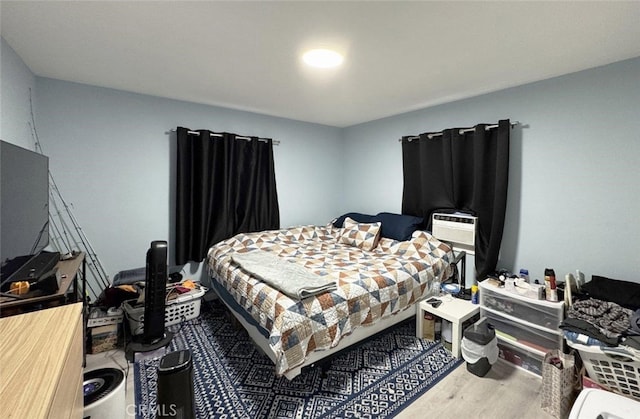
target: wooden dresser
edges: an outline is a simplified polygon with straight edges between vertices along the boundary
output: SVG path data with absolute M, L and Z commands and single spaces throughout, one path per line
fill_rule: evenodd
M 18 315 L 0 319 L 0 418 L 82 418 L 83 410 L 83 341 L 82 302 Z

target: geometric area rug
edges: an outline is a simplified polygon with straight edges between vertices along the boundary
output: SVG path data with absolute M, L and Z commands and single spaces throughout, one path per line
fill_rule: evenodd
M 244 330 L 233 325 L 229 319 L 230 313 L 217 304 L 202 301 L 200 317 L 166 328 L 175 334 L 167 351 L 190 349 L 193 361 L 196 414 L 198 418 L 249 418 L 253 419 L 272 418 L 390 418 L 394 416 L 461 364 L 462 360 L 453 358 L 440 342 L 433 342 L 415 337 L 415 322 L 412 318 L 347 349 L 332 358 L 324 376 L 318 367 L 305 370 L 291 381 L 284 377 L 276 377 L 272 361 L 258 349 Z M 156 411 L 156 381 L 159 358 L 137 361 L 134 366 L 136 414 L 138 419 L 154 418 Z

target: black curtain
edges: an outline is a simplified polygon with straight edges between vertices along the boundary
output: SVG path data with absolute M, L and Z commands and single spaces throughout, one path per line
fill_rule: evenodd
M 176 202 L 176 264 L 183 264 L 189 261 L 203 261 L 210 246 L 235 234 L 279 228 L 279 208 L 276 188 L 272 139 L 242 138 L 230 133 L 214 134 L 206 130 L 194 131 L 181 127 L 177 127 L 177 179 Z
M 436 210 L 457 210 L 472 213 L 478 217 L 478 228 L 476 236 L 475 258 L 477 279 L 481 279 L 495 270 L 502 238 L 506 208 L 509 162 L 510 120 L 501 120 L 495 128 L 487 129 L 488 124 L 479 124 L 471 130 L 463 129 L 447 129 L 440 133 L 420 133 L 419 138 L 403 137 L 402 144 L 404 187 L 403 192 L 402 213 L 421 216 L 430 221 L 431 214 Z

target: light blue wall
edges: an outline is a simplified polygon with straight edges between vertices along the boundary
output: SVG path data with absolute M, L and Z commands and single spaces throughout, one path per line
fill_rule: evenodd
M 597 274 L 640 282 L 637 266 L 640 261 L 640 225 L 637 221 L 640 205 L 640 57 L 585 71 L 354 126 L 344 129 L 345 155 L 354 157 L 345 162 L 345 195 L 342 208 L 374 213 L 381 210 L 400 211 L 402 195 L 402 170 L 401 147 L 397 140 L 402 136 L 454 127 L 466 127 L 482 122 L 492 123 L 507 118 L 525 124 L 512 130 L 508 210 L 499 266 L 510 269 L 528 268 L 533 278 L 542 278 L 544 267 L 554 268 L 558 277 L 563 278 L 566 273 L 581 269 L 588 277 Z
M 277 183 L 282 226 L 306 224 L 324 224 L 336 216 L 340 196 L 337 188 L 342 178 L 340 152 L 342 143 L 340 130 L 336 128 L 255 114 L 37 77 L 37 126 L 44 151 L 50 158 L 51 170 L 66 200 L 73 204 L 73 211 L 110 275 L 122 270 L 143 265 L 145 252 L 151 240 L 169 239 L 171 254 L 174 234 L 174 207 L 175 133 L 167 132 L 179 126 L 274 138 L 281 142 L 274 150 Z
M 0 38 L 0 139 L 20 146 L 27 149 L 34 150 L 34 143 L 30 128 L 31 116 L 29 99 L 30 93 L 35 96 L 35 77 L 22 60 L 1 36 Z
M 179 125 L 271 137 L 282 142 L 275 150 L 277 178 L 283 226 L 324 222 L 344 211 L 400 211 L 402 188 L 402 167 L 399 136 L 509 118 L 525 125 L 512 130 L 511 168 L 507 219 L 500 266 L 511 269 L 529 268 L 532 277 L 541 277 L 545 267 L 554 267 L 559 277 L 578 268 L 588 275 L 599 274 L 640 282 L 636 269 L 640 226 L 634 221 L 640 207 L 640 58 L 342 129 L 35 77 L 13 50 L 2 39 L 2 122 L 2 139 L 33 149 L 29 123 L 29 88 L 35 91 L 36 124 L 45 154 L 49 155 L 54 177 L 109 273 L 141 265 L 150 240 L 173 237 L 172 200 L 173 135 L 165 133 Z

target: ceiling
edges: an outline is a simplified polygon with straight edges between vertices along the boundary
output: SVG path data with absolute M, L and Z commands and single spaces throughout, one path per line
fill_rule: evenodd
M 342 2 L 279 1 L 115 2 L 1 1 L 1 34 L 36 76 L 45 77 L 230 108 L 334 126 L 343 127 L 459 99 L 640 56 L 640 2 L 454 2 Z M 304 68 L 299 57 L 304 50 L 313 47 L 331 47 L 345 54 L 345 62 L 339 69 L 327 70 Z

